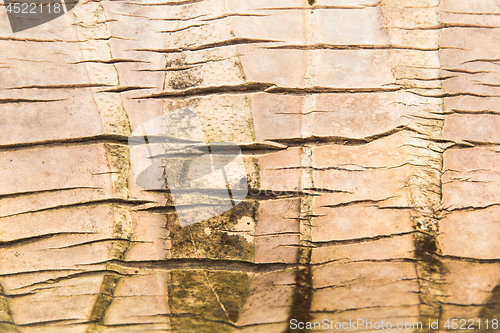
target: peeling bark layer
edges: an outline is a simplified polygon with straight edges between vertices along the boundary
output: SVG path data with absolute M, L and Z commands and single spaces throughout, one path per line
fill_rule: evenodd
M 289 320 L 342 322 L 359 319 L 393 324 L 423 322 L 423 331 L 444 332 L 446 319 L 492 320 L 499 316 L 500 249 L 498 243 L 498 136 L 497 125 L 498 5 L 495 0 L 476 2 L 461 0 L 288 0 L 264 1 L 223 0 L 149 1 L 82 1 L 69 13 L 42 25 L 12 35 L 5 11 L 0 13 L 0 180 L 0 332 L 150 332 L 182 330 L 188 332 L 307 332 L 290 328 Z M 128 136 L 146 121 L 186 106 L 195 107 L 208 142 L 233 142 L 241 146 L 250 194 L 234 209 L 199 223 L 181 228 L 170 190 L 149 190 L 139 187 L 132 172 Z M 439 330 L 428 330 L 428 320 L 441 322 Z M 397 332 L 415 332 L 415 327 Z

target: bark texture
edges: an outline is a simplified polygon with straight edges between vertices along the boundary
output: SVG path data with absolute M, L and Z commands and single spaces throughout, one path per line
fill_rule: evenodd
M 500 59 L 500 7 L 497 0 L 270 0 L 83 1 L 67 14 L 38 27 L 12 34 L 3 8 L 0 13 L 0 332 L 52 333 L 139 332 L 291 332 L 288 320 L 308 321 L 361 319 L 388 322 L 423 322 L 424 329 L 388 330 L 394 332 L 427 332 L 428 319 L 500 319 L 500 230 L 498 226 L 500 185 L 500 105 L 498 63 Z M 233 142 L 242 146 L 250 193 L 243 203 L 221 215 L 181 229 L 169 191 L 144 190 L 137 185 L 131 171 L 128 135 L 146 121 L 185 106 L 195 107 L 209 142 Z

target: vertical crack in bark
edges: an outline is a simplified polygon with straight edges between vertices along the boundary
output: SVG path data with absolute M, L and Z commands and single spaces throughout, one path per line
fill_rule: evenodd
M 288 321 L 294 319 L 300 322 L 310 322 L 312 318 L 310 311 L 311 310 L 312 296 L 312 274 L 311 267 L 309 266 L 306 268 L 301 268 L 296 270 L 295 275 L 295 283 L 296 285 L 294 290 L 290 314 Z M 288 324 L 285 333 L 290 333 L 294 332 L 301 333 L 305 333 L 307 329 L 293 329 Z M 300 254 L 301 258 L 310 261 L 310 251 L 308 251 L 309 257 L 303 256 L 304 252 Z
M 439 319 L 442 314 L 442 302 L 444 297 L 441 283 L 445 270 L 443 264 L 437 256 L 440 252 L 437 236 L 439 231 L 439 220 L 441 212 L 441 201 L 442 195 L 441 176 L 443 164 L 444 145 L 437 143 L 443 139 L 442 130 L 444 125 L 443 102 L 442 98 L 429 98 L 408 93 L 424 89 L 434 91 L 436 95 L 444 94 L 439 79 L 429 87 L 422 79 L 426 79 L 433 67 L 432 64 L 439 63 L 439 52 L 430 52 L 412 51 L 412 61 L 427 64 L 422 66 L 416 63 L 412 70 L 411 75 L 406 75 L 404 67 L 408 67 L 408 57 L 392 49 L 391 54 L 396 81 L 404 87 L 398 94 L 404 112 L 401 113 L 407 126 L 418 131 L 419 135 L 410 132 L 405 141 L 407 159 L 409 163 L 407 171 L 409 178 L 408 188 L 412 210 L 411 215 L 414 229 L 421 232 L 415 232 L 414 240 L 416 263 L 416 269 L 419 287 L 419 305 L 420 321 L 426 323 L 428 319 Z M 408 11 L 391 11 L 390 7 L 415 6 L 421 1 L 408 0 L 402 1 L 386 0 L 381 2 L 381 8 L 392 45 L 397 41 L 415 44 L 420 42 L 418 38 L 411 39 L 403 34 L 412 33 L 405 29 L 394 29 L 391 22 L 404 20 L 409 27 L 412 23 L 416 26 L 423 25 L 418 15 L 412 16 L 408 15 Z M 425 40 L 438 48 L 439 40 L 439 33 L 429 30 Z M 437 22 L 437 5 L 431 14 Z M 403 15 L 405 12 L 407 16 L 398 18 L 393 16 Z M 434 117 L 425 117 L 430 112 Z M 424 329 L 419 331 L 428 332 L 424 324 Z
M 112 302 L 113 298 L 114 291 L 121 277 L 108 274 L 103 276 L 103 280 L 100 291 L 95 304 L 92 310 L 89 321 L 92 323 L 85 332 L 88 333 L 96 333 L 104 331 L 104 320 L 107 310 L 110 306 Z
M 80 39 L 87 41 L 81 44 L 81 48 L 84 60 L 102 60 L 94 62 L 86 62 L 85 64 L 89 78 L 91 84 L 104 84 L 116 87 L 120 86 L 118 70 L 112 61 L 113 57 L 109 38 L 111 34 L 108 28 L 104 4 L 88 2 L 77 7 L 73 10 L 77 24 L 77 33 Z M 106 135 L 112 134 L 130 136 L 130 122 L 123 105 L 121 94 L 99 92 L 96 88 L 92 88 L 94 101 L 100 113 L 103 129 Z M 128 146 L 119 144 L 105 144 L 111 174 L 113 194 L 115 198 L 128 199 L 129 195 L 129 188 L 128 179 L 130 168 L 130 159 Z M 110 259 L 124 260 L 129 247 L 133 231 L 132 218 L 130 208 L 126 207 L 121 207 L 113 205 L 113 236 L 114 240 L 111 245 L 110 254 Z M 91 312 L 90 319 L 91 325 L 87 328 L 88 333 L 100 332 L 104 330 L 106 312 L 112 303 L 114 293 L 120 277 L 113 274 L 104 274 L 99 294 Z M 122 272 L 121 268 L 112 264 L 108 264 L 105 270 Z
M 128 199 L 129 195 L 128 190 L 129 186 L 128 182 L 128 178 L 130 167 L 130 159 L 128 147 L 116 144 L 106 144 L 108 155 L 109 165 L 110 165 L 114 196 L 123 199 Z M 113 208 L 113 238 L 115 239 L 112 243 L 110 251 L 110 260 L 124 260 L 126 254 L 129 249 L 133 231 L 132 218 L 130 208 L 114 205 Z M 100 291 L 90 317 L 91 324 L 87 330 L 87 333 L 92 333 L 101 332 L 104 328 L 104 321 L 107 310 L 112 303 L 114 292 L 119 281 L 120 277 L 113 274 L 105 274 L 103 280 Z M 106 264 L 106 270 L 116 271 L 124 274 L 123 269 L 114 264 Z
M 314 196 L 306 196 L 301 198 L 300 207 L 300 244 L 297 262 L 306 267 L 298 268 L 295 272 L 295 286 L 292 298 L 292 303 L 290 313 L 288 320 L 295 319 L 299 322 L 310 322 L 312 318 L 311 310 L 313 291 L 312 271 L 311 266 L 312 249 L 310 245 L 312 242 L 312 236 L 311 232 Z M 302 165 L 309 167 L 302 173 L 301 188 L 314 188 L 313 172 L 312 165 L 312 151 L 311 147 L 305 146 L 302 152 Z M 294 330 L 288 325 L 284 333 L 299 332 L 306 332 L 305 329 Z
M 113 238 L 115 239 L 112 243 L 110 251 L 110 260 L 124 260 L 126 254 L 129 249 L 133 231 L 132 217 L 129 207 L 122 207 L 115 205 L 113 207 Z M 112 172 L 113 188 L 113 193 L 115 197 L 119 197 L 124 199 L 128 199 L 128 177 L 130 166 L 130 160 L 127 146 L 108 144 L 107 146 L 110 168 Z M 112 303 L 114 292 L 121 277 L 113 274 L 105 274 L 101 286 L 99 294 L 90 316 L 91 325 L 87 329 L 86 333 L 94 333 L 103 331 L 106 312 Z M 123 269 L 117 265 L 113 264 L 106 264 L 106 270 L 124 273 Z
M 297 262 L 306 266 L 303 268 L 298 268 L 295 272 L 295 286 L 292 298 L 292 303 L 288 320 L 294 319 L 300 322 L 310 322 L 312 318 L 311 310 L 313 293 L 312 271 L 311 267 L 312 249 L 310 245 L 312 241 L 311 225 L 312 221 L 313 211 L 314 196 L 305 196 L 300 199 L 300 244 Z M 312 149 L 308 143 L 302 147 L 301 164 L 305 169 L 301 175 L 301 189 L 308 188 L 315 188 L 314 183 L 312 163 Z M 306 51 L 304 82 L 303 80 L 304 87 L 311 87 L 315 85 L 316 68 L 319 61 L 317 52 Z M 304 11 L 305 31 L 305 44 L 315 43 L 317 38 L 316 33 L 316 14 L 314 10 Z M 312 118 L 301 116 L 301 133 L 302 137 L 310 137 L 313 133 L 314 124 Z M 316 96 L 312 94 L 305 96 L 303 113 L 311 112 L 315 109 L 316 101 Z M 295 332 L 306 332 L 306 329 L 292 330 L 289 324 L 284 333 Z M 308 0 L 305 6 L 314 4 L 315 0 Z
M 432 332 L 433 330 L 426 328 L 425 324 L 430 319 L 440 319 L 442 314 L 442 303 L 444 296 L 441 284 L 442 277 L 445 272 L 444 265 L 435 255 L 439 250 L 436 234 L 426 234 L 416 233 L 414 238 L 415 244 L 416 267 L 419 285 L 420 315 L 419 321 L 424 323 L 424 330 L 418 330 L 418 332 Z

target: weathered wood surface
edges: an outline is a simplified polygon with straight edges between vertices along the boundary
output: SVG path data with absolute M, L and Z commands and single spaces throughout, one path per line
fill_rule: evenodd
M 72 12 L 37 27 L 12 35 L 4 9 L 0 10 L 0 332 L 150 332 L 182 330 L 188 332 L 286 332 L 290 318 L 305 321 L 362 319 L 398 323 L 454 318 L 492 319 L 499 315 L 500 255 L 498 217 L 500 150 L 498 77 L 500 8 L 496 0 L 272 0 L 209 0 L 81 1 Z M 242 145 L 251 194 L 237 207 L 208 221 L 180 228 L 168 192 L 142 190 L 132 177 L 127 139 L 133 129 L 152 118 L 183 106 L 195 106 L 210 143 L 228 141 Z

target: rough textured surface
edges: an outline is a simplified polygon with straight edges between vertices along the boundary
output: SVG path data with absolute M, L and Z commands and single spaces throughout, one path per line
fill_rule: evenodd
M 0 260 L 0 331 L 29 333 L 160 332 L 291 332 L 289 320 L 307 321 L 364 319 L 372 321 L 424 323 L 424 333 L 429 319 L 500 319 L 499 172 L 500 147 L 498 78 L 500 8 L 496 0 L 274 0 L 84 1 L 67 14 L 33 29 L 11 34 L 5 10 L 0 9 Z M 137 185 L 131 171 L 127 139 L 131 132 L 148 120 L 185 106 L 195 106 L 208 142 L 234 142 L 242 147 L 250 192 L 243 203 L 220 215 L 188 227 L 180 227 L 169 191 L 145 190 Z

